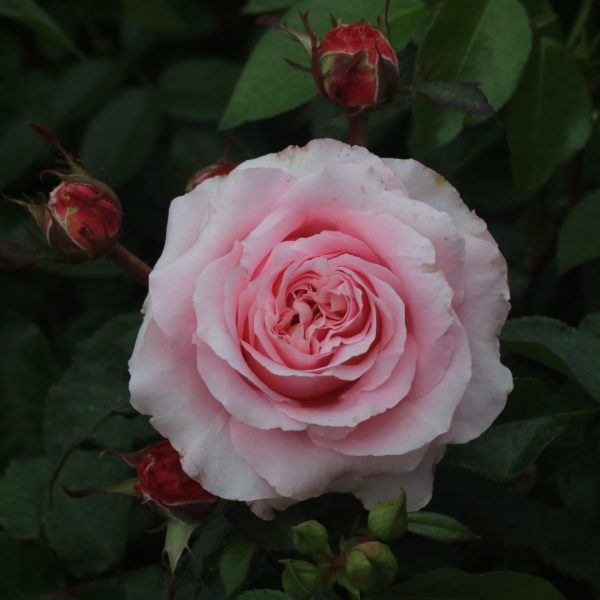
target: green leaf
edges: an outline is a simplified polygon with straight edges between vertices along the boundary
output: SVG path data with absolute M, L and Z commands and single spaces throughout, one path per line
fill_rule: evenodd
M 600 257 L 600 238 L 597 225 L 600 220 L 600 189 L 585 198 L 571 210 L 562 226 L 558 239 L 557 258 L 557 265 L 559 273 L 564 273 L 577 266 L 594 259 Z
M 124 596 L 124 600 L 148 600 L 152 598 L 157 598 L 164 599 L 168 598 L 168 593 L 170 581 L 166 570 L 156 567 L 150 567 L 130 574 L 123 580 Z M 179 593 L 176 598 L 180 598 Z
M 259 14 L 284 10 L 294 5 L 297 0 L 248 0 L 242 10 L 242 14 Z
M 223 540 L 230 530 L 231 526 L 226 516 L 227 502 L 220 502 L 209 514 L 200 526 L 198 533 L 191 549 L 192 559 L 192 567 L 196 576 L 201 576 L 204 570 L 205 559 L 210 555 L 214 553 L 221 548 Z
M 158 82 L 158 97 L 161 107 L 165 113 L 174 117 L 201 123 L 205 122 L 218 121 L 239 74 L 239 68 L 235 63 L 220 59 L 187 59 L 170 65 L 161 75 Z
M 60 28 L 48 13 L 43 9 L 33 0 L 0 0 L 0 17 L 8 17 L 35 31 L 76 54 L 81 55 L 81 53 L 69 38 Z
M 44 457 L 34 457 L 36 458 L 16 459 L 11 462 L 0 480 L 0 525 L 7 534 L 16 539 L 36 539 L 39 533 L 42 501 L 49 478 L 48 473 L 48 460 Z
M 535 461 L 542 451 L 565 430 L 571 417 L 578 413 L 562 402 L 540 379 L 518 378 L 515 382 L 515 388 L 509 398 L 507 407 L 499 423 L 494 424 L 478 438 L 464 445 L 450 446 L 445 457 L 445 464 L 469 469 L 493 480 L 508 480 L 516 477 Z
M 30 121 L 27 117 L 19 117 L 11 120 L 4 126 L 0 142 L 0 163 L 2 167 L 0 171 L 0 187 L 3 187 L 22 175 L 48 150 L 45 144 L 28 126 Z
M 526 12 L 517 0 L 445 0 L 439 7 L 417 55 L 417 69 L 425 69 L 431 64 L 428 79 L 432 81 L 466 81 L 479 83 L 493 108 L 498 110 L 506 103 L 514 92 L 531 47 L 531 34 Z M 422 152 L 426 153 L 456 137 L 463 127 L 464 114 L 453 110 L 441 111 L 428 100 L 420 99 L 414 103 L 414 113 L 417 142 Z
M 94 172 L 106 170 L 110 183 L 117 187 L 127 182 L 139 169 L 152 152 L 159 136 L 161 123 L 160 114 L 153 93 L 150 89 L 137 88 L 124 91 L 116 97 L 95 116 L 89 124 L 85 132 L 82 145 L 82 155 L 87 167 Z
M 164 551 L 168 557 L 168 561 L 171 573 L 175 572 L 177 565 L 184 550 L 187 546 L 190 538 L 195 529 L 198 527 L 198 523 L 187 523 L 176 520 L 170 519 L 167 523 Z
M 539 556 L 546 563 L 572 579 L 587 582 L 600 588 L 600 539 L 594 531 L 578 522 L 567 511 L 549 508 L 539 501 L 529 498 L 522 493 L 507 492 L 505 488 L 464 471 L 452 470 L 441 470 L 436 478 L 438 489 L 446 487 L 446 509 L 457 518 L 467 520 L 489 542 L 496 540 L 503 543 L 504 550 L 523 557 L 521 560 L 529 561 Z M 468 490 L 468 493 L 456 493 L 457 490 Z
M 44 435 L 46 448 L 50 454 L 61 457 L 64 452 L 90 438 L 94 432 L 99 423 L 115 412 L 125 412 L 129 410 L 128 372 L 127 363 L 142 319 L 137 314 L 117 317 L 108 323 L 92 336 L 79 350 L 73 363 L 58 383 L 53 386 L 48 395 L 45 410 Z
M 31 600 L 39 598 L 57 588 L 61 583 L 58 566 L 52 559 L 49 552 L 39 545 L 32 542 L 12 541 L 0 535 L 0 563 L 2 567 L 0 571 L 0 588 L 2 592 L 2 596 L 8 600 Z
M 304 103 L 317 93 L 315 85 L 310 75 L 291 68 L 284 60 L 286 58 L 298 63 L 307 64 L 309 59 L 303 48 L 278 30 L 269 30 L 261 37 L 250 56 L 238 81 L 220 124 L 221 129 L 230 129 L 248 121 L 264 119 L 292 109 Z M 331 25 L 331 15 L 342 18 L 344 22 L 350 23 L 362 20 L 374 22 L 383 9 L 383 5 L 366 0 L 301 0 L 282 17 L 291 27 L 302 29 L 298 11 L 310 10 L 310 23 L 317 33 L 322 35 Z M 401 48 L 406 44 L 415 28 L 421 23 L 426 11 L 422 0 L 396 0 L 390 7 L 390 18 L 391 40 L 395 48 Z
M 255 549 L 254 545 L 242 538 L 236 537 L 231 540 L 224 548 L 219 559 L 219 574 L 225 586 L 227 594 L 230 595 L 243 586 L 246 580 Z
M 596 338 L 600 338 L 600 312 L 588 314 L 580 323 L 579 328 L 594 335 Z
M 126 19 L 131 20 L 142 26 L 163 31 L 171 31 L 176 32 L 186 28 L 186 24 L 185 20 L 174 7 L 172 2 L 168 0 L 122 0 L 123 10 L 123 15 Z
M 35 323 L 11 313 L 0 311 L 0 380 L 2 384 L 2 392 L 0 396 L 0 409 L 2 416 L 0 420 L 0 465 L 5 465 L 8 457 L 37 454 L 41 449 L 41 416 L 44 398 L 48 388 L 57 376 L 57 368 L 46 338 Z
M 123 65 L 106 58 L 99 58 L 75 64 L 67 69 L 61 79 L 56 93 L 54 97 L 55 112 L 59 121 L 63 125 L 73 123 L 87 117 L 93 113 L 107 100 L 124 78 L 125 72 Z
M 514 181 L 522 197 L 532 196 L 550 178 L 557 166 L 566 161 L 584 146 L 592 131 L 592 106 L 585 82 L 579 66 L 562 45 L 551 39 L 543 38 L 536 44 L 522 77 L 521 82 L 508 108 L 507 131 Z
M 290 596 L 285 593 L 281 591 L 268 589 L 262 589 L 258 590 L 254 590 L 245 592 L 237 596 L 235 600 L 291 600 Z
M 525 317 L 508 321 L 503 330 L 501 336 L 503 347 L 507 349 L 532 359 L 576 381 L 596 400 L 600 400 L 600 341 L 591 334 L 571 327 L 557 320 L 537 315 L 536 317 Z
M 44 524 L 49 544 L 55 550 L 72 574 L 78 576 L 100 572 L 119 561 L 125 550 L 131 509 L 131 499 L 121 496 L 100 494 L 81 498 L 70 498 L 58 484 L 54 489 L 49 511 Z M 97 453 L 85 452 L 76 452 L 71 455 L 62 472 L 58 483 L 74 490 L 111 484 L 131 476 L 131 469 L 115 456 L 100 457 Z
M 470 541 L 480 538 L 473 531 L 463 524 L 451 517 L 441 514 L 423 511 L 408 513 L 408 532 L 418 535 L 437 542 L 450 543 L 466 541 Z
M 488 101 L 479 84 L 473 83 L 454 81 L 424 81 L 415 83 L 410 86 L 411 91 L 416 94 L 427 98 L 442 108 L 449 109 L 454 109 L 466 114 L 479 117 L 488 118 L 494 117 L 496 113 Z
M 7 31 L 0 31 L 0 73 L 7 71 L 14 71 L 21 65 L 23 56 L 22 48 L 17 38 Z
M 422 573 L 376 596 L 374 600 L 483 600 L 505 600 L 509 598 L 516 600 L 520 599 L 535 600 L 565 600 L 561 593 L 550 583 L 540 578 L 526 574 L 506 571 L 501 571 L 478 574 L 473 574 L 449 568 L 444 568 Z

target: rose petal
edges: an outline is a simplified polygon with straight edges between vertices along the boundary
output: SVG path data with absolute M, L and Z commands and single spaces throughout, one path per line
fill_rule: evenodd
M 151 317 L 147 315 L 131 361 L 131 401 L 134 408 L 143 414 L 152 415 L 151 423 L 173 446 L 181 454 L 183 470 L 194 479 L 198 480 L 205 489 L 218 496 L 230 499 L 254 500 L 274 496 L 274 491 L 240 456 L 233 448 L 228 431 L 229 416 L 219 403 L 215 401 L 196 372 L 194 361 L 194 349 L 192 345 L 175 347 L 155 324 Z

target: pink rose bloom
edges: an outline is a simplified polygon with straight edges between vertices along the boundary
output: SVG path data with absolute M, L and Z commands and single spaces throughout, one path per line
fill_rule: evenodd
M 368 508 L 378 501 L 397 497 L 400 487 L 406 489 L 410 511 L 423 507 L 431 498 L 433 471 L 447 444 L 467 442 L 481 434 L 501 412 L 512 386 L 511 374 L 499 361 L 498 335 L 509 310 L 506 264 L 484 222 L 465 206 L 455 189 L 440 176 L 414 160 L 380 159 L 365 149 L 330 140 L 315 140 L 302 148 L 294 147 L 242 163 L 226 176 L 211 178 L 171 204 L 165 248 L 151 275 L 143 325 L 130 363 L 132 404 L 138 411 L 152 416 L 152 424 L 181 453 L 183 470 L 215 496 L 248 502 L 261 517 L 299 501 L 329 492 L 352 492 Z

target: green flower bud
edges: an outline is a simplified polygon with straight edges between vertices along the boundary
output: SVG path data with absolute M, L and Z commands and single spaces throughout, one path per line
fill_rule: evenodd
M 349 580 L 354 583 L 367 582 L 373 574 L 373 568 L 370 561 L 364 553 L 357 550 L 352 550 L 346 557 L 345 573 Z
M 324 526 L 315 520 L 308 520 L 292 528 L 293 543 L 296 550 L 302 553 L 312 555 L 316 555 L 320 553 L 327 547 L 328 539 L 328 535 Z
M 351 583 L 359 590 L 370 593 L 390 586 L 396 577 L 397 569 L 397 560 L 387 545 L 376 541 L 360 543 L 353 547 L 346 557 L 345 573 Z
M 282 586 L 285 592 L 295 600 L 309 600 L 320 590 L 320 574 L 319 570 L 316 566 L 309 562 L 301 560 L 282 560 L 281 563 L 285 565 L 285 569 L 282 575 Z
M 408 522 L 406 506 L 406 494 L 402 489 L 400 496 L 397 501 L 383 501 L 376 504 L 370 512 L 368 518 L 368 525 L 369 529 L 377 539 L 387 542 L 400 538 L 406 533 Z

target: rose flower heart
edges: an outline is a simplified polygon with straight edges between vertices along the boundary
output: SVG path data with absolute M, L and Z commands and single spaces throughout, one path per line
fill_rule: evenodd
M 226 176 L 209 179 L 171 204 L 165 248 L 151 275 L 144 320 L 130 364 L 132 405 L 149 416 L 153 425 L 181 453 L 183 470 L 218 497 L 247 502 L 263 518 L 296 502 L 330 492 L 351 492 L 368 507 L 381 500 L 394 499 L 404 487 L 410 511 L 423 507 L 431 497 L 434 469 L 447 444 L 467 442 L 482 433 L 500 413 L 513 384 L 511 374 L 499 361 L 498 335 L 509 309 L 506 264 L 484 222 L 466 208 L 455 189 L 440 176 L 414 160 L 381 159 L 360 147 L 325 139 L 247 161 Z

